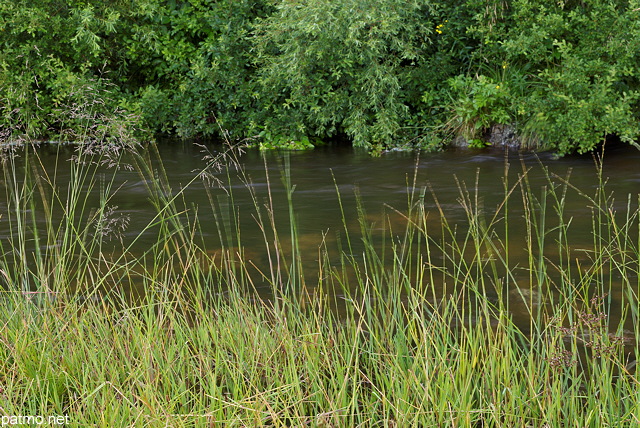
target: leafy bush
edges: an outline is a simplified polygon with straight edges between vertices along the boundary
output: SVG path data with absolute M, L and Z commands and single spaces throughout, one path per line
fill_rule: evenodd
M 448 81 L 451 91 L 452 98 L 450 104 L 452 109 L 449 127 L 468 142 L 475 140 L 493 124 L 507 124 L 511 121 L 510 106 L 510 93 L 506 84 L 481 75 L 476 78 L 460 75 Z
M 0 44 L 4 47 L 0 53 L 0 85 L 1 113 L 0 126 L 6 134 L 14 134 L 16 138 L 27 136 L 31 138 L 50 137 L 59 137 L 62 129 L 81 132 L 87 118 L 78 116 L 74 113 L 81 110 L 94 115 L 122 115 L 123 121 L 129 123 L 131 118 L 121 107 L 125 101 L 119 85 L 111 84 L 106 77 L 113 78 L 117 84 L 126 73 L 113 74 L 124 61 L 113 37 L 119 30 L 120 7 L 117 3 L 100 5 L 96 7 L 79 2 L 57 0 L 17 1 L 0 3 Z
M 233 135 L 242 136 L 249 128 L 258 106 L 250 37 L 255 19 L 268 15 L 271 9 L 268 1 L 236 0 L 208 1 L 204 0 L 176 1 L 147 0 L 144 7 L 138 5 L 130 37 L 128 57 L 131 62 L 138 64 L 137 93 L 143 103 L 143 112 L 148 123 L 155 129 L 174 132 L 183 137 L 192 137 L 200 135 L 214 135 L 223 127 L 231 131 Z
M 38 137 L 52 137 L 56 135 L 56 123 L 67 118 L 56 115 L 59 107 L 76 101 L 65 102 L 80 87 L 95 88 L 94 81 L 111 82 L 99 97 L 112 102 L 101 106 L 106 111 L 115 111 L 125 106 L 132 112 L 140 112 L 147 129 L 176 133 L 186 137 L 215 134 L 221 125 L 228 129 L 249 129 L 249 115 L 254 111 L 255 83 L 250 77 L 253 73 L 249 36 L 254 18 L 265 14 L 270 9 L 264 1 L 177 1 L 143 0 L 135 3 L 119 1 L 90 5 L 70 0 L 4 1 L 0 6 L 0 43 L 4 46 L 0 56 L 0 97 L 2 101 L 2 126 Z
M 636 1 L 597 0 L 585 2 L 566 1 L 549 3 L 540 1 L 518 0 L 512 6 L 513 18 L 501 41 L 510 63 L 528 63 L 535 71 L 535 87 L 526 95 L 528 127 L 538 133 L 547 144 L 563 153 L 574 151 L 585 152 L 592 149 L 608 134 L 616 134 L 629 143 L 639 137 L 640 131 L 638 126 L 640 73 L 637 67 L 640 49 L 640 3 Z
M 303 2 L 279 2 L 277 12 L 261 23 L 257 37 L 261 96 L 269 115 L 263 126 L 290 135 L 310 134 L 324 137 L 343 132 L 350 136 L 356 146 L 390 145 L 408 118 L 410 110 L 407 100 L 412 96 L 405 89 L 413 73 L 423 61 L 426 49 L 431 45 L 434 24 L 433 9 L 428 1 L 405 2 L 398 0 L 312 0 Z

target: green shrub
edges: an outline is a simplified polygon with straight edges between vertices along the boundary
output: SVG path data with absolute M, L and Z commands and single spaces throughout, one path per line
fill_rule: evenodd
M 270 116 L 265 119 L 264 126 L 273 132 L 297 136 L 308 134 L 323 137 L 346 133 L 356 146 L 392 145 L 400 129 L 408 121 L 410 110 L 407 100 L 414 94 L 407 93 L 406 89 L 414 71 L 418 69 L 428 48 L 432 44 L 434 21 L 433 8 L 429 1 L 369 0 L 365 1 L 347 0 L 311 0 L 303 2 L 279 2 L 277 12 L 261 23 L 257 36 L 261 98 Z
M 267 13 L 269 9 L 265 2 L 248 1 L 173 1 L 145 0 L 133 3 L 120 1 L 90 5 L 69 0 L 41 0 L 36 2 L 28 1 L 4 2 L 0 7 L 0 43 L 3 47 L 0 57 L 0 97 L 2 101 L 2 126 L 38 137 L 55 137 L 58 122 L 67 118 L 57 116 L 58 107 L 79 101 L 73 98 L 78 87 L 90 87 L 101 90 L 98 98 L 112 101 L 101 106 L 106 111 L 114 111 L 124 106 L 142 115 L 147 129 L 174 133 L 187 137 L 216 134 L 220 127 L 243 131 L 249 129 L 250 117 L 256 109 L 253 73 L 249 37 L 254 19 Z M 103 88 L 95 87 L 96 81 L 110 84 Z
M 15 138 L 66 138 L 60 134 L 62 130 L 80 133 L 91 119 L 87 114 L 98 116 L 121 116 L 123 123 L 130 123 L 130 114 L 122 109 L 125 97 L 118 84 L 125 72 L 114 73 L 124 61 L 114 37 L 122 25 L 119 21 L 122 5 L 117 3 L 100 5 L 96 7 L 79 2 L 55 0 L 4 2 L 0 5 L 0 43 L 3 47 L 0 53 L 0 106 L 1 112 L 0 127 Z M 82 117 L 73 113 L 83 111 Z
M 507 84 L 481 75 L 476 78 L 461 75 L 448 80 L 451 90 L 452 99 L 450 103 L 452 109 L 449 127 L 453 130 L 467 142 L 474 141 L 493 124 L 507 124 L 511 122 L 510 105 L 510 93 Z
M 143 113 L 148 124 L 153 128 L 176 133 L 184 137 L 193 137 L 203 135 L 217 135 L 221 127 L 227 129 L 235 136 L 246 136 L 251 126 L 251 122 L 259 109 L 256 104 L 256 82 L 251 49 L 251 33 L 256 19 L 268 15 L 271 9 L 268 1 L 240 0 L 206 1 L 197 0 L 168 2 L 157 0 L 147 0 L 145 7 L 138 6 L 129 41 L 128 60 L 138 65 L 135 84 L 136 90 L 143 103 Z
M 638 124 L 640 72 L 637 67 L 640 49 L 640 4 L 636 1 L 623 1 L 597 0 L 585 2 L 548 2 L 520 0 L 513 3 L 511 24 L 502 38 L 502 44 L 510 62 L 529 64 L 533 70 L 531 78 L 536 84 L 526 96 L 528 127 L 538 133 L 547 144 L 562 153 L 574 151 L 585 152 L 592 149 L 608 134 L 616 134 L 629 143 L 640 135 Z

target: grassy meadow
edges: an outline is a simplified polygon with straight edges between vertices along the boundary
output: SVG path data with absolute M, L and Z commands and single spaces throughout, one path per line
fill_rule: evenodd
M 347 227 L 348 212 L 343 213 L 345 228 L 340 232 L 343 251 L 336 257 L 321 240 L 312 249 L 300 243 L 296 225 L 295 194 L 286 167 L 281 176 L 290 192 L 288 207 L 275 207 L 268 196 L 254 194 L 255 218 L 263 235 L 267 266 L 259 269 L 246 259 L 229 177 L 240 173 L 234 148 L 205 158 L 208 167 L 193 174 L 193 181 L 206 180 L 211 186 L 211 207 L 192 207 L 183 190 L 170 187 L 153 147 L 90 143 L 73 148 L 72 181 L 60 182 L 55 171 L 42 169 L 37 151 L 30 146 L 5 151 L 2 160 L 6 198 L 0 222 L 8 232 L 0 242 L 0 417 L 19 415 L 69 415 L 69 426 L 132 427 L 302 426 L 321 427 L 382 426 L 539 427 L 632 426 L 640 424 L 640 379 L 636 367 L 640 333 L 638 306 L 640 247 L 638 195 L 629 195 L 625 210 L 615 210 L 605 182 L 592 195 L 548 174 L 549 184 L 541 189 L 530 186 L 526 169 L 503 182 L 504 202 L 493 211 L 481 208 L 477 193 L 461 186 L 459 202 L 468 216 L 463 223 L 449 223 L 444 207 L 435 213 L 425 210 L 425 200 L 437 200 L 437 191 L 419 187 L 414 179 L 404 210 L 393 212 L 404 220 L 373 230 L 363 209 L 358 213 L 359 229 Z M 137 239 L 121 239 L 127 221 L 113 213 L 114 178 L 123 167 L 138 171 L 157 214 L 140 235 L 153 235 L 156 242 L 141 254 L 131 250 Z M 587 256 L 577 259 L 571 238 L 571 219 L 564 213 L 566 192 L 580 192 L 593 225 Z M 215 246 L 203 239 L 198 229 L 204 215 L 218 222 L 221 237 Z M 510 236 L 510 211 L 517 207 L 526 226 L 525 236 Z M 510 240 L 527 252 L 527 263 L 512 261 Z M 303 252 L 316 251 L 318 266 L 311 270 L 301 262 Z M 514 322 L 514 307 L 530 312 L 528 325 Z M 226 188 L 226 211 L 213 193 Z M 101 193 L 98 207 L 88 201 L 90 190 Z M 42 226 L 35 216 L 51 219 Z M 258 288 L 269 288 L 269 299 Z M 276 226 L 283 217 L 288 227 Z M 619 316 L 609 316 L 614 305 Z

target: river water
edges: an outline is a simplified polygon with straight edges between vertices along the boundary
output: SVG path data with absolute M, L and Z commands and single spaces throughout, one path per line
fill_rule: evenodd
M 531 269 L 526 237 L 532 226 L 524 219 L 529 213 L 545 231 L 544 248 L 536 248 L 539 243 L 532 243 L 536 254 L 545 250 L 545 274 L 561 282 L 560 257 L 577 269 L 588 270 L 590 261 L 594 259 L 593 200 L 601 183 L 593 155 L 572 156 L 556 159 L 549 153 L 521 153 L 498 150 L 450 150 L 438 153 L 387 153 L 375 158 L 351 148 L 338 146 L 323 147 L 307 152 L 263 152 L 249 150 L 239 158 L 240 169 L 215 174 L 223 186 L 208 185 L 196 177 L 207 164 L 202 146 L 174 142 L 157 144 L 157 148 L 172 191 L 191 216 L 197 211 L 198 229 L 208 253 L 214 257 L 222 242 L 229 247 L 242 247 L 244 260 L 266 273 L 269 265 L 269 250 L 257 221 L 256 205 L 266 222 L 271 209 L 284 247 L 290 248 L 290 212 L 286 194 L 290 191 L 298 238 L 298 247 L 307 286 L 313 288 L 319 281 L 319 248 L 326 248 L 331 259 L 339 260 L 341 254 L 360 260 L 365 249 L 360 234 L 362 223 L 371 230 L 373 242 L 388 245 L 403 235 L 408 207 L 420 200 L 436 241 L 443 238 L 442 215 L 461 238 L 469 228 L 468 211 L 478 210 L 485 225 L 495 221 L 495 230 L 503 230 L 505 189 L 514 191 L 508 205 L 509 236 L 508 253 L 513 275 L 505 281 L 506 292 L 526 298 L 540 279 Z M 136 171 L 121 169 L 116 173 L 113 188 L 117 190 L 107 204 L 113 211 L 114 225 L 128 223 L 116 242 L 136 242 L 128 251 L 143 254 L 158 239 L 153 231 L 139 236 L 156 214 L 143 179 Z M 640 186 L 640 151 L 628 146 L 615 146 L 605 150 L 602 171 L 610 206 L 623 221 L 628 208 L 637 209 Z M 48 171 L 62 190 L 71 177 L 71 147 L 61 150 L 39 149 L 39 172 Z M 12 247 L 8 242 L 14 226 L 8 220 L 14 208 L 7 192 L 10 181 L 5 163 L 5 179 L 0 190 L 0 236 L 6 258 Z M 550 189 L 555 187 L 557 198 L 562 198 L 562 217 L 568 225 L 568 252 L 559 255 L 556 205 Z M 114 172 L 105 168 L 98 174 L 96 190 L 86 201 L 87 208 L 99 206 L 102 174 L 106 177 Z M 613 277 L 612 299 L 622 299 L 626 282 Z M 42 230 L 57 218 L 45 218 L 35 204 L 35 224 Z M 512 305 L 515 318 L 527 319 L 528 305 Z M 237 243 L 237 233 L 227 230 L 237 218 L 241 237 Z M 219 146 L 209 145 L 205 148 L 214 155 L 223 149 Z M 292 189 L 287 190 L 282 178 L 288 174 Z M 627 233 L 636 233 L 635 241 L 638 245 L 636 220 Z M 530 187 L 529 199 L 523 199 L 522 187 Z M 347 250 L 347 234 L 351 234 L 352 246 Z M 546 212 L 544 225 L 540 225 L 542 211 Z M 26 242 L 27 254 L 34 249 Z

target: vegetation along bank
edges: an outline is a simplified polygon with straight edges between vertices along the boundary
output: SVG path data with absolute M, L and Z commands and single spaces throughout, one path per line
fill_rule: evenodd
M 636 0 L 545 1 L 541 0 L 467 0 L 459 2 L 436 0 L 317 0 L 294 1 L 262 0 L 142 0 L 136 1 L 18 0 L 0 3 L 0 130 L 17 138 L 73 138 L 60 130 L 81 127 L 85 120 L 69 115 L 68 110 L 89 105 L 98 125 L 107 115 L 116 115 L 115 133 L 124 125 L 138 129 L 138 139 L 163 132 L 187 138 L 217 136 L 222 128 L 230 130 L 233 138 L 255 137 L 265 147 L 305 148 L 334 137 L 347 137 L 354 145 L 376 150 L 398 147 L 431 149 L 454 143 L 483 146 L 498 132 L 516 133 L 518 144 L 555 149 L 561 154 L 588 151 L 611 134 L 633 144 L 640 134 L 639 105 L 640 2 Z

